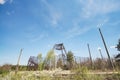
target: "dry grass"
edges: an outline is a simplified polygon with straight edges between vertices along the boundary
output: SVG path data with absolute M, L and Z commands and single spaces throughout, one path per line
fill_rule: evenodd
M 97 72 L 101 74 L 98 74 L 97 74 L 93 72 L 91 74 L 91 72 L 86 69 L 88 68 L 83 68 L 76 70 L 72 71 L 68 70 L 58 70 L 60 69 L 56 70 L 53 70 L 49 71 L 45 70 L 41 71 L 19 71 L 16 75 L 14 71 L 12 71 L 6 75 L 4 76 L 0 76 L 0 80 L 120 80 L 120 75 L 119 73 L 103 74 L 100 73 L 102 72 Z

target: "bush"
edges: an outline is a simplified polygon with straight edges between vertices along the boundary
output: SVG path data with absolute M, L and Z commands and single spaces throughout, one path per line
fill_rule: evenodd
M 11 65 L 9 64 L 4 64 L 4 65 L 0 67 L 0 75 L 4 76 L 5 74 L 6 76 L 7 72 L 8 74 L 11 69 Z

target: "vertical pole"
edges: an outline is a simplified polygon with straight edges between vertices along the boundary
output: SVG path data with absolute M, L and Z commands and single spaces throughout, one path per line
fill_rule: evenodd
M 61 50 L 62 56 L 62 65 L 64 65 L 64 57 L 63 50 Z
M 104 60 L 101 50 L 101 48 L 98 49 L 101 56 L 101 62 L 102 60 L 101 65 L 101 69 L 104 70 L 106 70 L 103 68 L 105 68 L 104 64 Z
M 98 49 L 101 56 L 102 61 L 104 59 L 102 54 L 101 49 Z
M 17 73 L 19 69 L 19 63 L 20 59 L 23 49 L 21 49 L 20 52 L 17 63 L 15 74 L 17 74 Z
M 109 54 L 105 41 L 100 28 L 99 27 L 99 31 L 104 45 L 106 52 L 108 56 L 109 62 L 112 68 L 114 69 L 114 67 Z
M 81 67 L 81 60 L 79 56 L 79 67 Z
M 54 71 L 56 68 L 56 53 L 54 56 Z
M 90 49 L 89 44 L 87 44 L 89 53 L 91 64 L 91 69 L 93 65 L 91 53 Z

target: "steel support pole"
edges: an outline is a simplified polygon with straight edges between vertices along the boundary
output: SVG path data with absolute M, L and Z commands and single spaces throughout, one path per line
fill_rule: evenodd
M 109 61 L 110 64 L 113 69 L 114 69 L 114 67 L 110 57 L 109 52 L 106 45 L 105 41 L 100 28 L 99 29 L 99 30 L 103 43 L 108 57 Z
M 87 44 L 89 53 L 89 55 L 91 63 L 91 69 L 93 67 L 93 63 L 91 53 L 90 49 L 89 44 Z

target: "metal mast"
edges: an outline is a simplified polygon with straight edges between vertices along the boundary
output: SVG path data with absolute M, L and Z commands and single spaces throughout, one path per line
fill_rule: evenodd
M 87 44 L 89 53 L 91 64 L 91 69 L 93 65 L 91 53 L 90 49 L 89 44 Z
M 58 50 L 62 51 L 61 52 L 62 58 L 63 62 L 62 60 L 64 66 L 66 62 L 67 53 L 65 48 L 63 44 L 64 43 L 58 43 L 60 44 L 55 44 L 53 48 L 53 49 Z
M 99 31 L 104 45 L 106 52 L 108 56 L 109 62 L 112 68 L 114 69 L 114 67 L 111 60 L 108 49 L 107 48 L 105 41 L 100 28 L 99 27 Z
M 102 60 L 104 59 L 102 53 L 101 49 L 100 48 L 98 49 L 101 56 Z

